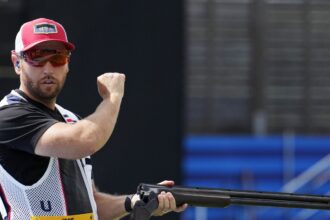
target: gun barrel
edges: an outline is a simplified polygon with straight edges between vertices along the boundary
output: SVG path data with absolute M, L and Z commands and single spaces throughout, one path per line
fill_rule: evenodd
M 268 206 L 290 208 L 298 208 L 319 209 L 330 210 L 330 196 L 312 195 L 308 195 L 287 193 L 252 191 L 235 190 L 192 187 L 182 187 L 178 186 L 172 187 L 168 187 L 160 185 L 145 184 L 141 184 L 138 188 L 138 192 L 144 200 L 147 198 L 149 193 L 152 192 L 158 194 L 163 191 L 172 193 L 175 198 L 178 205 L 186 203 L 193 206 L 216 207 L 225 207 L 232 204 L 239 205 Z

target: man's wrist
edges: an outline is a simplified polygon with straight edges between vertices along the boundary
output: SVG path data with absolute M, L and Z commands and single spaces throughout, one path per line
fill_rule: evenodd
M 126 197 L 124 203 L 124 205 L 125 211 L 129 213 L 133 210 L 131 204 L 131 195 L 130 195 Z
M 139 194 L 130 194 L 132 195 L 128 195 L 125 199 L 124 203 L 125 211 L 129 213 L 130 212 L 133 210 L 134 206 L 136 203 L 136 202 L 140 200 L 140 198 Z

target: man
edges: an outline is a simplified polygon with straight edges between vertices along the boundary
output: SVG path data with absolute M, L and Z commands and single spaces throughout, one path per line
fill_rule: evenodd
M 56 104 L 56 99 L 62 88 L 69 70 L 69 62 L 71 53 L 74 49 L 74 45 L 68 41 L 64 28 L 58 23 L 52 20 L 41 18 L 26 23 L 22 25 L 16 37 L 15 49 L 12 53 L 12 60 L 16 73 L 20 79 L 20 87 L 4 97 L 0 103 L 0 212 L 3 219 L 20 220 L 36 219 L 41 220 L 74 219 L 78 220 L 93 219 L 117 219 L 128 214 L 137 200 L 137 196 L 116 196 L 98 192 L 95 188 L 92 178 L 90 156 L 102 148 L 110 137 L 115 125 L 124 93 L 125 74 L 116 73 L 105 73 L 97 78 L 98 91 L 103 100 L 98 106 L 93 114 L 81 120 L 73 113 Z M 153 215 L 162 215 L 170 211 L 184 211 L 186 205 L 177 208 L 173 196 L 169 193 L 158 194 L 159 206 Z M 160 184 L 173 185 L 173 181 L 165 181 Z

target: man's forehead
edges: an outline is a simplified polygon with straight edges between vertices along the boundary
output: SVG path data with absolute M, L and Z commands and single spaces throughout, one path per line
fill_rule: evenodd
M 35 49 L 49 49 L 64 50 L 66 49 L 65 45 L 63 43 L 55 41 L 48 41 L 40 43 L 33 47 Z

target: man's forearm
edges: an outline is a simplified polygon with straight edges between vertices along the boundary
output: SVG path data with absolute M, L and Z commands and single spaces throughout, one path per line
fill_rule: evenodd
M 125 210 L 124 205 L 124 203 L 126 196 L 117 196 L 99 192 L 94 192 L 94 197 L 97 204 L 97 207 L 99 220 L 116 220 L 121 218 L 127 215 L 128 214 Z
M 119 112 L 121 102 L 121 98 L 115 96 L 114 98 L 103 100 L 99 105 L 94 113 L 87 117 L 77 123 L 77 126 L 79 126 L 80 132 L 80 139 L 84 140 L 90 143 L 92 146 L 93 153 L 99 150 L 107 142 L 111 135 L 114 129 L 117 119 Z
M 43 156 L 51 156 L 70 159 L 75 159 L 84 157 L 93 154 L 103 147 L 108 140 L 112 133 L 118 117 L 121 101 L 121 97 L 113 97 L 103 100 L 99 105 L 93 114 L 81 120 L 74 124 L 58 123 L 55 124 L 48 129 L 39 140 L 35 150 L 36 154 Z

